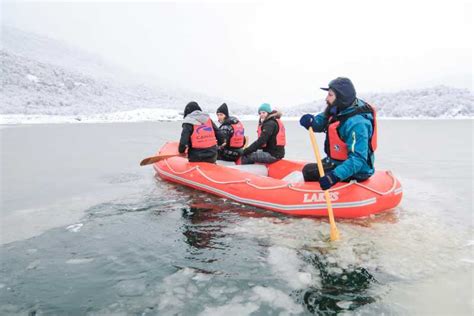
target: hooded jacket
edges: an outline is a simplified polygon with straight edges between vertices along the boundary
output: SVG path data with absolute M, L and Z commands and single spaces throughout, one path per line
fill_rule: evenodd
M 188 158 L 190 162 L 200 162 L 198 161 L 214 162 L 217 158 L 217 145 L 207 148 L 198 149 L 192 148 L 191 144 L 191 136 L 194 129 L 194 125 L 199 124 L 203 124 L 207 122 L 209 118 L 210 118 L 208 114 L 204 113 L 199 110 L 195 110 L 187 114 L 185 108 L 185 117 L 182 126 L 182 131 L 179 144 L 178 151 L 183 154 L 188 146 Z M 212 121 L 212 126 L 218 142 L 218 144 L 222 144 L 222 138 L 218 132 L 218 129 Z
M 339 125 L 338 130 L 339 136 L 345 143 L 348 149 L 348 159 L 342 161 L 326 158 L 330 163 L 334 163 L 336 167 L 333 171 L 336 176 L 342 180 L 353 178 L 357 180 L 364 180 L 370 177 L 374 172 L 374 153 L 371 151 L 369 143 L 373 133 L 373 126 L 372 124 L 373 118 L 372 114 L 366 113 L 362 113 L 351 117 L 344 121 Z M 315 132 L 326 132 L 329 119 L 324 112 L 314 117 L 312 127 Z M 359 99 L 355 99 L 354 102 L 341 111 L 336 114 L 336 119 L 350 113 L 355 111 L 357 107 L 363 106 L 365 102 Z M 325 151 L 329 157 L 328 139 L 326 133 Z
M 258 150 L 259 149 L 263 149 L 264 152 L 267 152 L 277 159 L 282 159 L 285 155 L 285 146 L 276 146 L 277 142 L 276 138 L 279 131 L 279 127 L 276 119 L 281 119 L 282 113 L 278 111 L 272 111 L 263 122 L 260 123 L 262 132 L 259 138 L 244 150 L 243 154 L 247 155 Z M 267 144 L 264 148 L 261 147 Z

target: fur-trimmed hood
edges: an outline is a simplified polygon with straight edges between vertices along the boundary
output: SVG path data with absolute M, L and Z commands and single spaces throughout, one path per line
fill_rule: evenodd
M 275 110 L 270 113 L 269 114 L 265 119 L 264 121 L 266 121 L 270 119 L 280 119 L 282 116 L 283 115 L 281 111 L 280 111 Z

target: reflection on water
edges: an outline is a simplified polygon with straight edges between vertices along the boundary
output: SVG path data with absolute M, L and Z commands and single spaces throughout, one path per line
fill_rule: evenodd
M 347 269 L 338 268 L 336 263 L 329 263 L 321 254 L 312 256 L 311 263 L 320 271 L 321 285 L 320 289 L 315 287 L 302 291 L 302 301 L 308 311 L 317 314 L 331 314 L 346 310 L 354 310 L 363 305 L 375 302 L 375 298 L 371 296 L 368 290 L 373 282 L 377 282 L 373 276 L 364 268 L 360 267 L 351 267 Z
M 230 224 L 238 222 L 241 218 L 252 217 L 250 218 L 274 217 L 272 212 L 262 211 L 252 207 L 242 206 L 240 204 L 230 201 L 223 202 L 219 199 L 212 196 L 185 189 L 180 189 L 187 194 L 190 199 L 188 202 L 190 206 L 181 208 L 181 217 L 185 220 L 182 227 L 187 244 L 197 249 L 204 248 L 211 248 L 222 249 L 223 243 L 219 242 L 219 238 L 225 239 L 222 229 Z
M 219 221 L 218 215 L 208 209 L 192 207 L 187 208 L 182 208 L 182 217 L 187 220 L 183 226 L 183 235 L 186 237 L 185 242 L 192 247 L 199 249 L 204 248 L 218 248 L 214 240 L 216 234 L 220 232 L 221 226 L 214 223 Z

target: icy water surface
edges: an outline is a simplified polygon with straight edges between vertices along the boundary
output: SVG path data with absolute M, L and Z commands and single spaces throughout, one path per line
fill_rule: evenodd
M 326 220 L 288 217 L 246 206 L 155 179 L 151 167 L 138 167 L 139 160 L 153 154 L 164 141 L 177 139 L 181 128 L 178 122 L 69 125 L 9 126 L 1 128 L 1 180 L 0 315 L 248 315 L 351 314 L 360 315 L 472 315 L 473 309 L 472 147 L 472 120 L 440 121 L 380 121 L 380 148 L 375 159 L 378 169 L 391 169 L 405 186 L 402 204 L 392 212 L 371 218 L 337 222 L 342 241 L 328 243 L 329 227 Z M 287 158 L 313 159 L 307 132 L 297 126 L 297 122 L 287 122 L 288 143 Z M 256 124 L 247 123 L 247 130 L 253 133 Z

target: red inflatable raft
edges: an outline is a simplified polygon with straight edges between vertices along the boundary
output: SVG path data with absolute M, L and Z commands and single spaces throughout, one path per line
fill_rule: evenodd
M 303 167 L 307 162 L 282 159 L 272 164 L 266 165 L 261 164 L 255 165 L 221 165 L 219 160 L 217 164 L 205 163 L 190 163 L 185 157 L 172 157 L 153 164 L 158 176 L 165 180 L 177 183 L 242 203 L 273 211 L 295 216 L 328 216 L 324 194 L 320 187 L 318 182 L 306 182 L 300 181 L 296 183 L 294 175 L 300 174 Z M 391 210 L 400 203 L 402 196 L 402 188 L 400 183 L 390 171 L 378 171 L 366 181 L 360 182 L 355 181 L 338 183 L 329 190 L 335 218 L 351 218 L 362 217 Z M 164 144 L 158 155 L 176 154 L 178 144 L 173 142 Z

